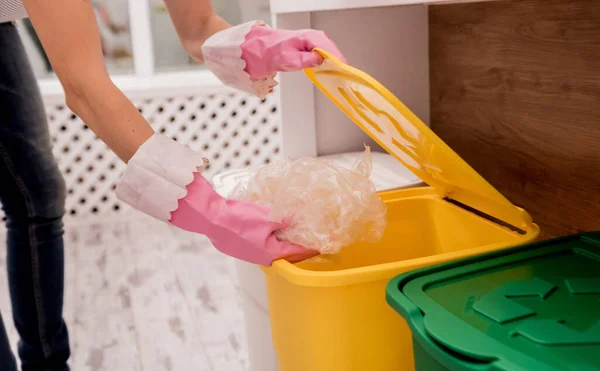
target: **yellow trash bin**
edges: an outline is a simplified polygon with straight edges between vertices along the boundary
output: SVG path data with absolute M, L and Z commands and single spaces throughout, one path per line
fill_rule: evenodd
M 467 164 L 392 94 L 370 76 L 337 60 L 326 52 L 318 50 L 326 58 L 322 66 L 305 71 L 309 78 L 360 127 L 429 186 L 389 192 L 382 194 L 388 208 L 388 225 L 383 240 L 377 244 L 357 244 L 344 248 L 337 256 L 319 257 L 295 264 L 277 260 L 271 267 L 265 269 L 274 344 L 282 371 L 414 371 L 411 333 L 406 324 L 385 302 L 385 286 L 392 277 L 414 269 L 524 244 L 537 237 L 539 230 L 525 211 L 512 204 Z

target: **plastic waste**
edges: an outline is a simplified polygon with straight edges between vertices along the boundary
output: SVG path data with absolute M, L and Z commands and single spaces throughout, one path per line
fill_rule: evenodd
M 290 226 L 276 232 L 278 239 L 301 245 L 309 249 L 317 250 L 322 254 L 335 254 L 343 247 L 359 241 L 376 243 L 381 240 L 387 225 L 386 206 L 378 195 L 370 177 L 372 165 L 370 148 L 366 146 L 366 150 L 350 169 L 340 168 L 325 161 L 314 158 L 304 157 L 296 160 L 284 159 L 262 167 L 252 172 L 249 180 L 238 185 L 231 194 L 230 198 L 254 202 L 270 208 L 272 221 L 284 222 Z

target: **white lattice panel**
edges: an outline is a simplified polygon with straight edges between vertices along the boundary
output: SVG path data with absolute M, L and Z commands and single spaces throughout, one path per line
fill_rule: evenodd
M 213 95 L 142 99 L 133 102 L 156 130 L 204 154 L 212 162 L 206 172 L 209 177 L 223 170 L 266 164 L 280 153 L 280 126 L 275 94 L 263 100 L 241 93 L 223 93 Z M 115 185 L 124 168 L 124 164 L 85 126 L 81 120 L 62 104 L 46 106 L 54 151 L 68 188 L 67 214 L 74 216 L 98 215 L 123 211 L 127 207 L 118 201 L 114 193 Z

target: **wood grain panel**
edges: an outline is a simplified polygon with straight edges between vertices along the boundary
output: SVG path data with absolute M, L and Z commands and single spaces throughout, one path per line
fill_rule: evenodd
M 542 229 L 542 237 L 552 237 L 581 231 L 600 230 L 600 0 L 519 0 L 485 3 L 432 6 L 429 13 L 430 25 L 431 120 L 433 129 L 470 164 L 512 201 L 528 210 Z

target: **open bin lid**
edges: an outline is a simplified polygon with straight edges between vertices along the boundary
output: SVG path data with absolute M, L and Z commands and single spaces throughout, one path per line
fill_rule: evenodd
M 407 320 L 417 342 L 423 346 L 429 355 L 451 370 L 533 370 L 538 371 L 553 370 L 588 371 L 600 369 L 600 231 L 537 243 L 511 250 L 428 268 L 401 275 L 390 281 L 387 288 L 387 302 Z
M 346 115 L 379 144 L 423 181 L 433 187 L 441 197 L 450 199 L 494 218 L 510 226 L 526 231 L 531 230 L 532 220 L 528 213 L 514 205 L 484 179 L 447 145 L 397 98 L 391 92 L 369 75 L 353 67 L 343 63 L 330 54 L 320 49 L 314 49 L 324 57 L 324 63 L 318 67 L 304 70 L 306 74 L 318 88 L 338 106 Z

